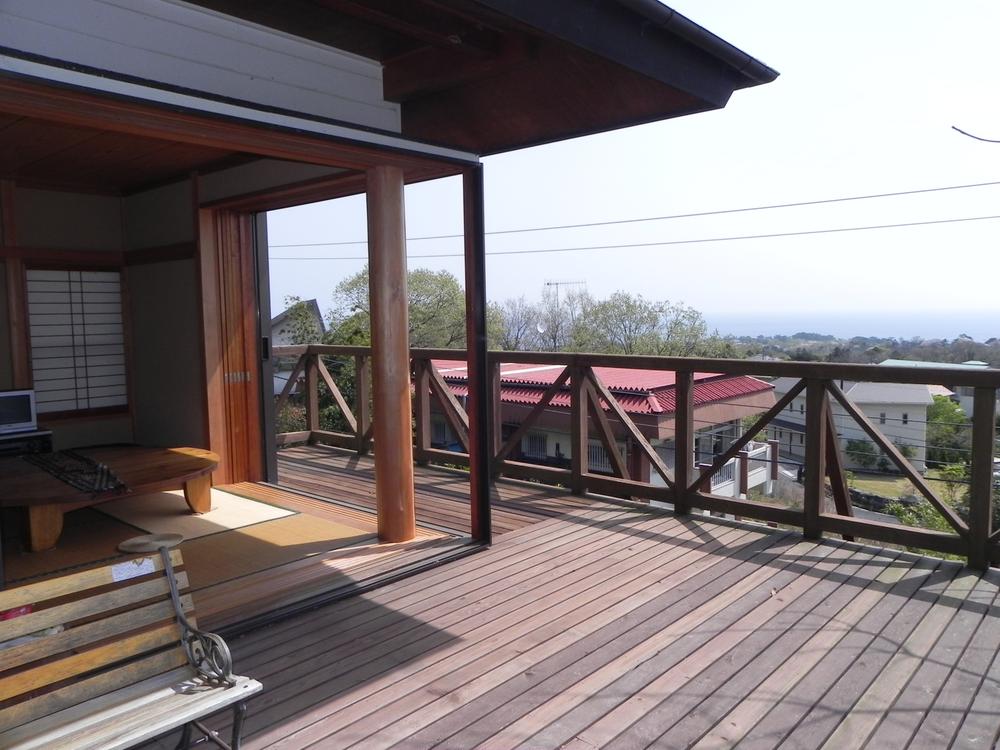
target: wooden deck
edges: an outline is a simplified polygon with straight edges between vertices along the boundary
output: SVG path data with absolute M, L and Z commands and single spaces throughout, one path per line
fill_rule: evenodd
M 278 483 L 283 486 L 375 512 L 374 460 L 369 456 L 360 457 L 353 453 L 321 445 L 305 445 L 279 450 L 278 455 Z M 469 476 L 467 472 L 420 466 L 415 468 L 415 501 L 417 522 L 428 527 L 437 527 L 461 535 L 470 535 Z M 561 514 L 566 510 L 587 506 L 591 501 L 571 495 L 568 491 L 534 483 L 502 480 L 496 483 L 492 499 L 493 534 L 502 534 Z
M 699 517 L 677 518 L 656 511 L 593 503 L 501 536 L 489 550 L 244 636 L 232 643 L 238 671 L 263 681 L 264 692 L 250 702 L 245 748 L 329 748 L 646 748 L 897 748 L 992 747 L 1000 730 L 1000 574 L 976 575 L 956 563 L 838 541 L 804 541 L 799 534 Z

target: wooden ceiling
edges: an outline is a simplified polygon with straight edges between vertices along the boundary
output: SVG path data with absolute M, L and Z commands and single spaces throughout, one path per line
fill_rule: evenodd
M 11 179 L 22 185 L 85 192 L 124 194 L 185 177 L 195 170 L 205 172 L 247 161 L 250 157 L 239 153 L 220 149 L 57 123 L 45 120 L 0 113 L 0 176 Z

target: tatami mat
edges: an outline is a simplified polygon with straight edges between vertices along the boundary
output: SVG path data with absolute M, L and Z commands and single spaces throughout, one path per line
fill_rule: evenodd
M 200 515 L 191 513 L 185 501 L 181 490 L 130 497 L 101 504 L 97 510 L 125 523 L 147 532 L 157 534 L 178 533 L 188 540 L 252 525 L 292 515 L 293 511 L 241 497 L 212 488 L 212 510 Z

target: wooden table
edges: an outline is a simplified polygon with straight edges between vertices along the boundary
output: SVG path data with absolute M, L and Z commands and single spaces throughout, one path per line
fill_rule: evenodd
M 193 514 L 207 512 L 211 507 L 211 474 L 220 458 L 210 451 L 196 448 L 150 448 L 131 446 L 74 449 L 79 454 L 104 464 L 128 487 L 127 492 L 92 493 L 79 490 L 19 457 L 0 458 L 0 507 L 26 507 L 28 519 L 28 548 L 35 553 L 55 546 L 62 531 L 64 513 L 79 508 L 134 495 L 183 488 L 186 502 Z

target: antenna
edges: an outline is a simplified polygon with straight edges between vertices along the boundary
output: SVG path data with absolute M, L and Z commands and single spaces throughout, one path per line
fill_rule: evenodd
M 586 281 L 580 280 L 578 281 L 548 281 L 544 282 L 544 286 L 549 287 L 555 287 L 557 300 L 557 308 L 560 306 L 560 288 L 563 286 L 570 286 L 579 285 L 586 286 Z

